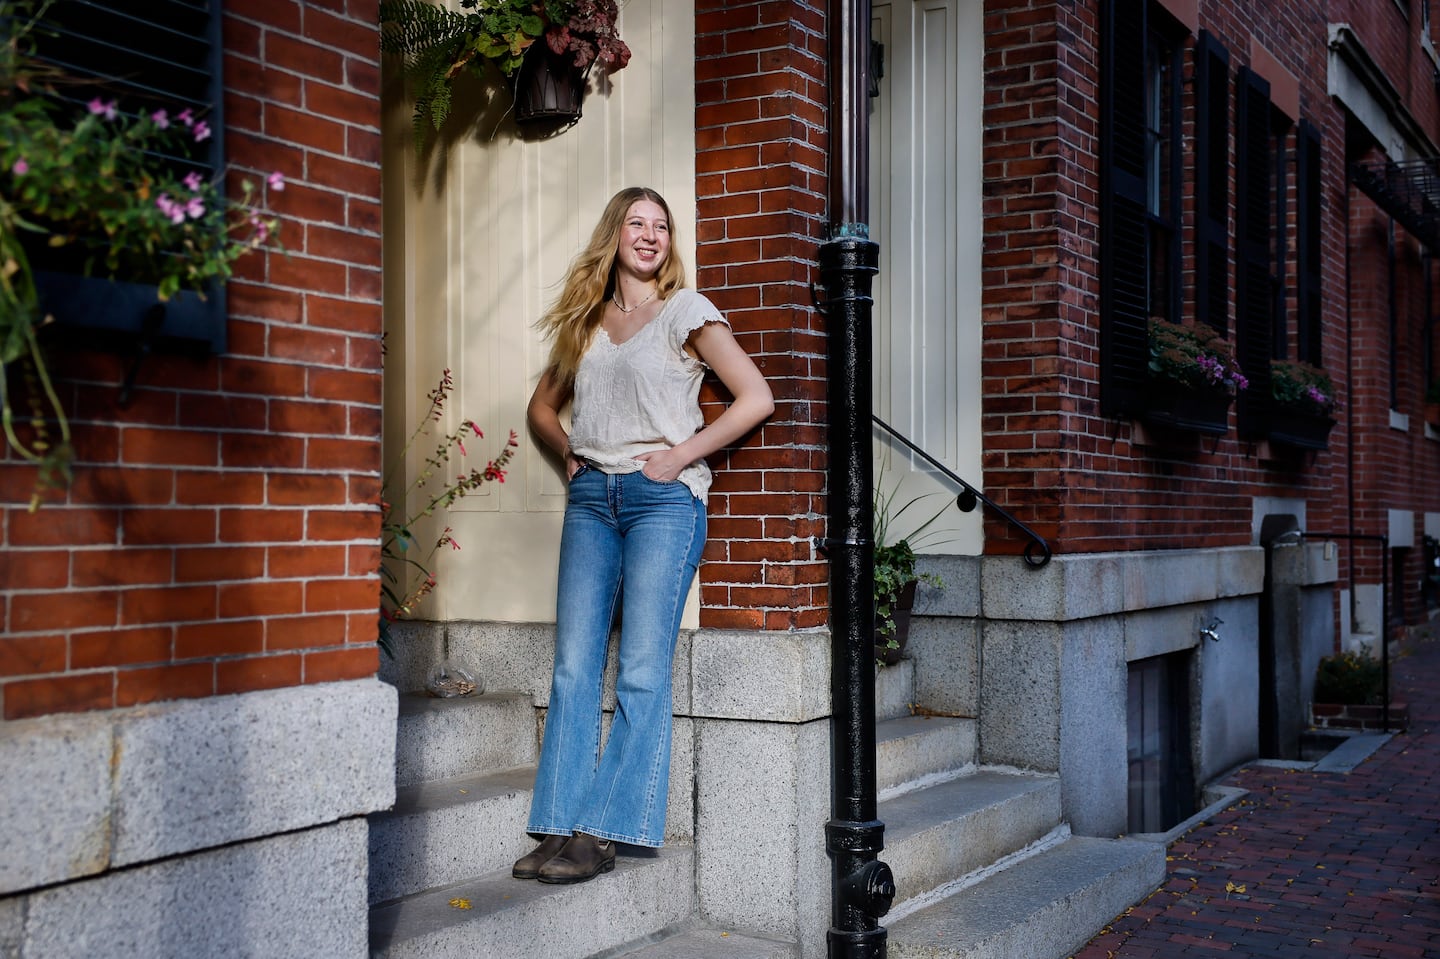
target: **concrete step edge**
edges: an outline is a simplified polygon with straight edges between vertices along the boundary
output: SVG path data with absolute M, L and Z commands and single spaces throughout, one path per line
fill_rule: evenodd
M 588 959 L 799 959 L 799 945 L 794 941 L 777 939 L 760 934 L 705 924 L 688 924 L 679 928 L 662 930 L 658 933 L 594 955 Z
M 933 890 L 1024 849 L 1052 833 L 1061 823 L 1060 785 L 1056 778 L 995 771 L 983 768 L 958 778 L 934 784 L 879 803 L 879 817 L 886 825 L 883 856 L 897 875 L 897 904 L 929 894 Z
M 524 833 L 535 772 L 533 765 L 406 787 L 397 791 L 397 802 L 391 810 L 369 816 L 369 898 L 372 903 L 392 899 L 506 867 L 533 847 L 535 841 Z
M 878 722 L 876 726 L 876 742 L 877 786 L 882 795 L 910 783 L 958 772 L 974 764 L 978 751 L 978 733 L 976 720 L 970 718 L 917 715 L 899 717 Z
M 548 959 L 583 959 L 615 948 L 642 936 L 687 922 L 695 914 L 694 848 L 675 844 L 655 851 L 653 855 L 620 855 L 614 871 L 581 884 L 551 885 L 513 879 L 506 868 L 458 883 L 376 905 L 370 909 L 370 943 L 372 959 L 471 959 L 476 956 L 544 956 Z
M 413 692 L 400 694 L 397 727 L 396 754 L 396 782 L 403 786 L 533 762 L 536 757 L 536 713 L 530 695 L 513 691 L 497 691 L 479 695 L 444 699 Z
M 969 885 L 960 880 L 938 901 L 921 904 L 914 912 L 897 911 L 895 918 L 887 917 L 888 955 L 894 959 L 1062 959 L 1084 944 L 1115 917 L 1158 887 L 1165 878 L 1165 848 L 1157 844 L 1134 840 L 1073 837 L 1013 863 Z

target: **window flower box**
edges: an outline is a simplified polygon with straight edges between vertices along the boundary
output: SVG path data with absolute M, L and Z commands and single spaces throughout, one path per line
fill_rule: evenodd
M 1233 397 L 1229 392 L 1188 388 L 1166 381 L 1152 381 L 1152 389 L 1148 395 L 1146 408 L 1140 415 L 1140 419 L 1147 424 L 1213 435 L 1224 435 L 1229 429 L 1228 416 Z
M 1328 436 L 1335 424 L 1335 419 L 1323 413 L 1281 407 L 1271 414 L 1269 436 L 1271 442 L 1299 449 L 1322 450 L 1328 448 Z

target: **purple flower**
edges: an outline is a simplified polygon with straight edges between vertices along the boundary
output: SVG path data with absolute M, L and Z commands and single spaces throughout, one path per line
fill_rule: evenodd
M 185 213 L 192 219 L 199 219 L 205 212 L 205 205 L 199 197 L 191 197 L 185 205 Z
M 170 122 L 167 112 L 163 109 L 155 111 L 151 116 L 151 119 L 159 129 L 163 130 L 169 128 Z
M 186 217 L 186 211 L 184 206 L 170 198 L 168 194 L 162 193 L 156 199 L 156 206 L 169 218 L 172 223 L 178 224 L 183 223 Z
M 114 101 L 106 102 L 97 97 L 90 101 L 87 105 L 90 114 L 98 116 L 102 115 L 108 120 L 114 120 L 117 115 L 116 105 Z
M 22 157 L 14 162 L 11 169 L 12 173 L 16 176 L 23 176 L 29 171 L 29 163 Z
M 194 125 L 194 136 L 195 142 L 200 142 L 208 139 L 211 135 L 211 131 L 207 123 L 200 121 Z
M 187 127 L 192 127 L 194 123 L 193 115 L 191 110 L 187 108 L 177 115 L 176 119 Z
M 267 180 L 268 186 L 273 190 L 277 192 L 282 192 L 285 188 L 285 179 L 283 173 L 279 171 L 274 171 L 268 175 Z
M 203 182 L 198 172 L 193 171 L 184 178 L 183 182 L 187 189 L 193 192 L 198 192 L 201 188 Z

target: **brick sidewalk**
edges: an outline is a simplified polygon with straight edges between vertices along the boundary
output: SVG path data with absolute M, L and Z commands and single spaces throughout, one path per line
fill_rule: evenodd
M 1170 845 L 1167 881 L 1158 891 L 1117 919 L 1075 955 L 1073 959 L 1171 959 L 1175 957 L 1440 957 L 1440 638 L 1411 639 L 1392 662 L 1392 700 L 1410 703 L 1410 726 L 1348 775 L 1256 766 L 1239 770 L 1226 781 L 1250 790 L 1250 795 Z

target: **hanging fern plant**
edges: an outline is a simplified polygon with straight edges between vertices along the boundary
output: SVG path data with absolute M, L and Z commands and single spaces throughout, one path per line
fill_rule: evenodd
M 380 4 L 381 50 L 401 55 L 415 94 L 414 119 L 417 148 L 423 148 L 431 129 L 439 130 L 451 112 L 453 80 L 466 68 L 482 76 L 493 67 L 508 83 L 518 72 L 528 48 L 542 37 L 554 54 L 572 53 L 575 67 L 584 69 L 598 62 L 606 72 L 617 72 L 629 62 L 630 51 L 617 34 L 618 8 L 614 0 L 460 0 L 460 10 L 452 10 L 425 0 L 386 0 Z

